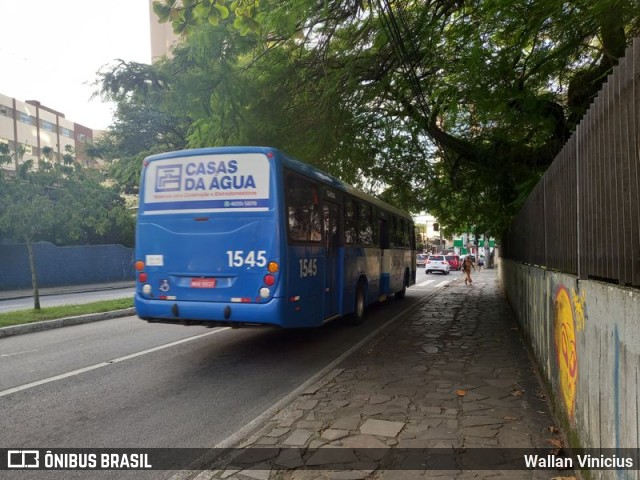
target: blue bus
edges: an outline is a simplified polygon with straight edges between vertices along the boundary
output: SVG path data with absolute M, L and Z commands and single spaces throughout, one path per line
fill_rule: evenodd
M 141 177 L 135 253 L 136 286 L 135 307 L 139 317 L 149 321 L 192 324 L 244 326 L 249 325 L 272 325 L 286 328 L 315 327 L 342 316 L 356 324 L 363 321 L 367 306 L 392 296 L 403 298 L 407 287 L 416 283 L 414 222 L 409 215 L 273 148 L 259 147 L 223 147 L 186 150 L 154 155 L 144 159 Z

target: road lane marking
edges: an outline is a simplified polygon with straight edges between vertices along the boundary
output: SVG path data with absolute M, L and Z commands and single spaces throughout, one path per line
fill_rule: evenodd
M 12 353 L 6 354 L 1 354 L 0 357 L 8 357 L 15 356 L 27 353 L 35 352 L 39 350 L 37 349 L 32 349 L 30 350 L 20 351 Z
M 415 285 L 418 287 L 426 286 L 427 285 L 436 281 L 434 280 L 430 279 L 432 280 L 428 280 L 421 282 L 422 283 Z
M 100 363 L 51 377 L 8 389 L 0 392 L 0 397 L 5 396 L 45 384 L 71 377 L 90 371 L 115 364 L 164 349 L 195 340 L 230 329 L 232 327 L 225 327 L 195 336 L 183 339 L 159 346 Z
M 444 285 L 449 283 L 449 280 L 446 280 L 441 282 L 434 286 L 436 287 L 436 288 Z

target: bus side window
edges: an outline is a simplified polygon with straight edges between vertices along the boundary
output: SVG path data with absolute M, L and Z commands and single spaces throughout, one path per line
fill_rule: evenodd
M 319 242 L 322 240 L 322 221 L 316 186 L 311 182 L 295 176 L 291 174 L 287 179 L 287 204 L 288 226 L 289 238 L 294 241 Z
M 387 220 L 383 219 L 379 219 L 380 241 L 380 249 L 389 249 L 390 247 L 388 224 Z
M 354 202 L 350 199 L 345 200 L 344 217 L 345 243 L 351 245 L 357 243 L 356 236 L 356 224 Z
M 323 231 L 325 236 L 324 240 L 325 250 L 328 252 L 335 252 L 339 245 L 338 222 L 338 207 L 336 204 L 330 205 L 325 204 L 323 207 Z
M 416 231 L 415 226 L 416 225 L 410 224 L 410 249 L 412 250 L 416 250 Z
M 296 208 L 291 206 L 288 207 L 289 229 L 290 238 L 295 241 L 303 241 L 308 240 L 307 230 L 305 225 L 304 218 L 304 214 L 301 208 Z
M 400 221 L 401 231 L 401 246 L 406 248 L 409 247 L 409 234 L 407 221 L 406 223 L 404 219 Z
M 399 246 L 398 235 L 398 221 L 397 217 L 393 216 L 391 219 L 390 233 L 389 238 L 390 242 L 390 246 L 393 248 L 397 248 Z
M 368 205 L 361 202 L 357 202 L 358 210 L 358 231 L 359 243 L 363 245 L 373 245 L 373 235 L 372 222 L 371 207 Z
M 380 226 L 378 218 L 378 212 L 376 208 L 370 207 L 372 212 L 371 223 L 370 223 L 372 230 L 372 245 L 379 246 L 380 242 Z
M 322 220 L 317 199 L 317 194 L 314 187 L 313 196 L 315 201 L 312 205 L 310 213 L 310 240 L 314 242 L 320 242 L 322 239 Z

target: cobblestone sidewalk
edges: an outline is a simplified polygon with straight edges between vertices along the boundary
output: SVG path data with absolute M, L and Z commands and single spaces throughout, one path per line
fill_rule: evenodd
M 549 440 L 558 440 L 558 434 L 545 397 L 518 333 L 514 318 L 497 279 L 497 270 L 484 270 L 475 274 L 473 286 L 465 286 L 460 277 L 443 292 L 432 298 L 348 358 L 320 382 L 279 412 L 258 431 L 239 445 L 256 453 L 257 447 L 264 448 L 264 465 L 244 470 L 205 470 L 192 473 L 191 478 L 204 479 L 375 479 L 450 478 L 454 479 L 489 478 L 532 479 L 572 478 L 573 473 L 545 470 L 478 470 L 458 468 L 437 471 L 426 460 L 421 467 L 409 470 L 381 467 L 380 457 L 391 450 L 418 453 L 428 449 L 488 449 L 486 455 L 518 449 L 550 448 Z M 344 468 L 323 469 L 322 455 L 330 451 L 331 464 L 343 463 Z M 335 452 L 345 451 L 341 459 Z

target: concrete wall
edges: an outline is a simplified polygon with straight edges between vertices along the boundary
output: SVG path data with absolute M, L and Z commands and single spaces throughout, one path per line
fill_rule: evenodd
M 556 412 L 566 423 L 572 443 L 577 442 L 583 448 L 638 448 L 640 435 L 639 399 L 640 362 L 640 290 L 589 280 L 579 280 L 574 276 L 553 272 L 503 259 L 500 263 L 500 275 L 505 291 L 522 327 L 529 338 L 532 349 L 551 389 Z M 639 479 L 640 471 L 592 471 L 592 478 L 615 479 Z
M 130 280 L 134 280 L 133 259 L 133 249 L 118 245 L 99 245 L 58 247 L 49 243 L 43 242 L 34 244 L 35 263 L 40 287 L 46 287 L 110 282 Z M 31 289 L 31 276 L 26 246 L 22 244 L 16 245 L 0 245 L 0 290 Z

